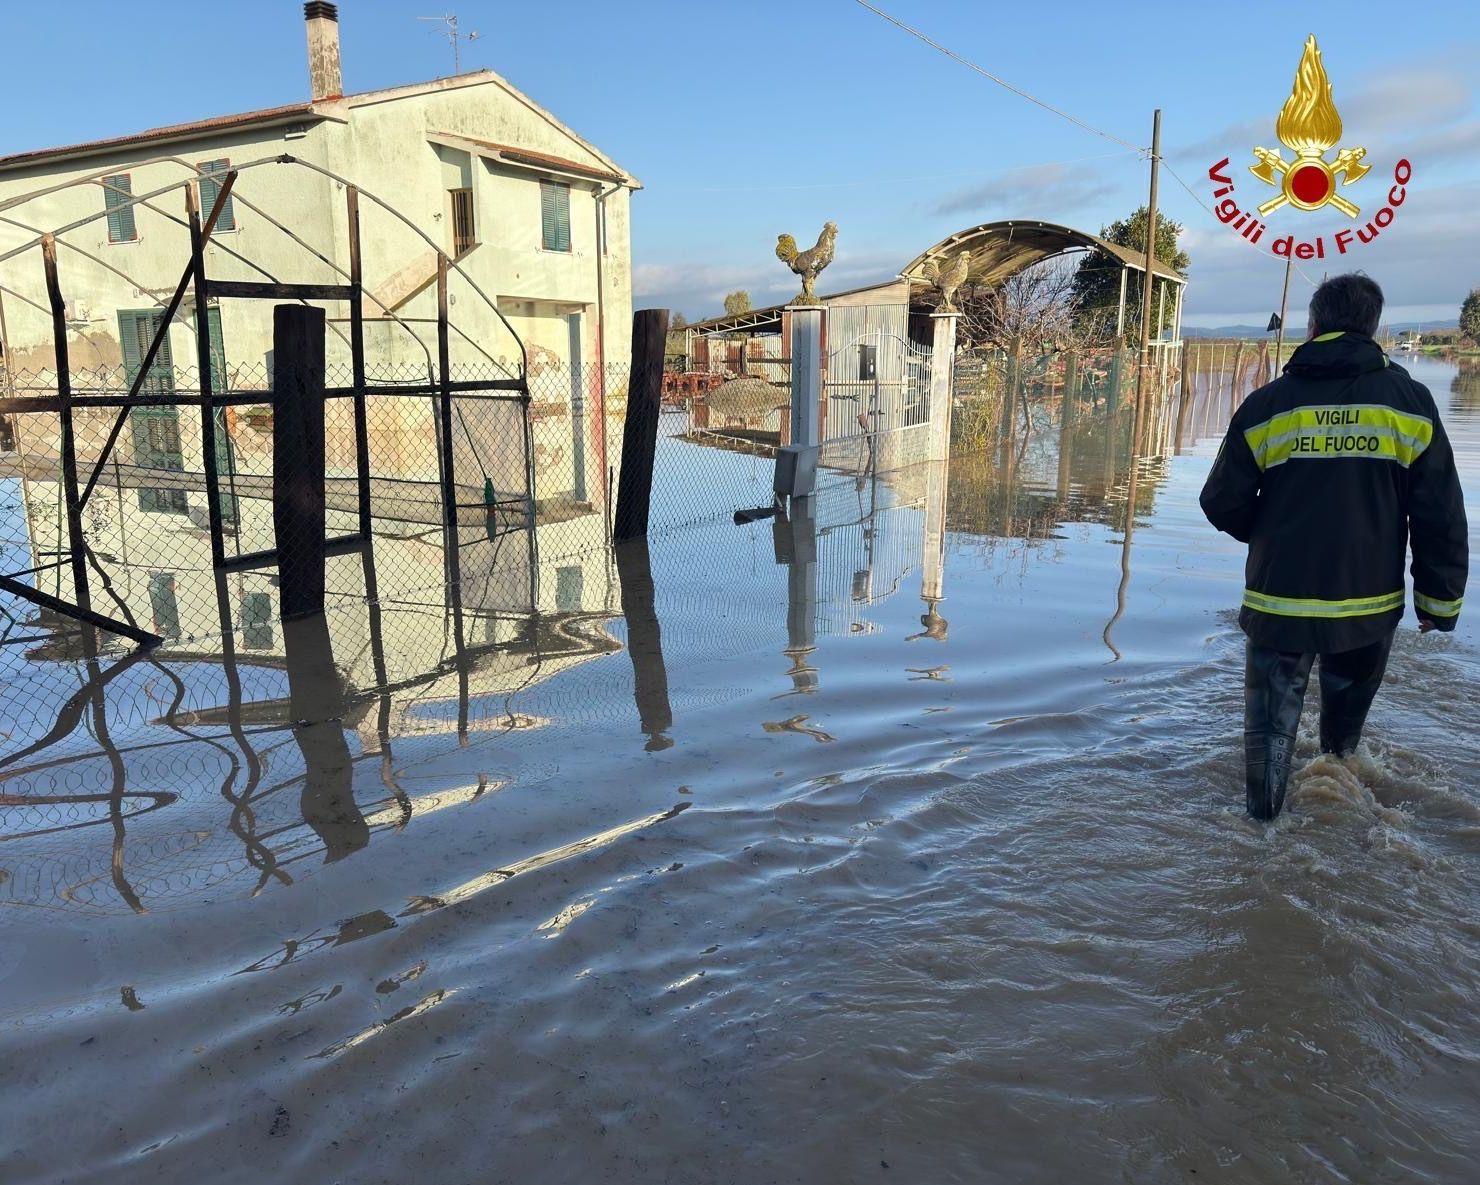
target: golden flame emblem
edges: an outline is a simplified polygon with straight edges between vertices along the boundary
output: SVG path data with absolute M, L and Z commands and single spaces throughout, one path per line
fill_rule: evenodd
M 1331 163 L 1325 160 L 1325 153 L 1338 143 L 1342 134 L 1342 122 L 1332 97 L 1332 90 L 1314 34 L 1306 39 L 1291 94 L 1282 107 L 1274 127 L 1279 140 L 1296 155 L 1287 162 L 1278 150 L 1255 147 L 1256 162 L 1249 170 L 1265 184 L 1280 186 L 1281 193 L 1257 207 L 1264 216 L 1287 204 L 1309 212 L 1330 204 L 1353 219 L 1361 212 L 1357 206 L 1336 192 L 1339 177 L 1343 186 L 1355 183 L 1371 170 L 1362 162 L 1367 150 L 1361 147 L 1342 148 Z

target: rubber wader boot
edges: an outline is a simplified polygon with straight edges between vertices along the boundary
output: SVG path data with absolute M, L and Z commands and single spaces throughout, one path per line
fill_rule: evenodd
M 1323 752 L 1344 756 L 1356 751 L 1369 710 L 1383 679 L 1394 635 L 1390 633 L 1377 642 L 1359 649 L 1321 656 L 1319 670 L 1321 708 L 1320 721 L 1320 745 Z
M 1249 814 L 1259 820 L 1271 820 L 1279 814 L 1283 806 L 1294 755 L 1296 733 L 1314 655 L 1280 651 L 1250 644 L 1246 650 L 1245 725 L 1246 804 Z

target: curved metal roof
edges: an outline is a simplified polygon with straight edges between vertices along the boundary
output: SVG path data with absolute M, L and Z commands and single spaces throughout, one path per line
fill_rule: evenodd
M 913 259 L 899 274 L 912 281 L 926 282 L 921 269 L 928 258 L 947 259 L 966 249 L 974 255 L 973 279 L 995 284 L 1041 261 L 1073 250 L 1101 248 L 1135 270 L 1144 270 L 1144 256 L 1140 253 L 1109 242 L 1097 236 L 1062 225 L 1033 220 L 1010 220 L 982 224 L 952 234 Z M 1179 284 L 1186 282 L 1185 277 L 1158 260 L 1154 269 L 1157 275 Z

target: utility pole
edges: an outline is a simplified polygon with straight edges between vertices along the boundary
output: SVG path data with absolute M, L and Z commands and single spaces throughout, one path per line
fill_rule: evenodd
M 1293 256 L 1287 256 L 1287 260 L 1284 277 L 1279 325 L 1277 331 L 1274 365 L 1276 373 L 1273 377 L 1277 377 L 1280 369 L 1280 360 L 1288 302 L 1288 296 L 1293 260 Z
M 476 30 L 462 35 L 458 29 L 458 18 L 456 13 L 438 16 L 424 16 L 415 18 L 421 21 L 439 22 L 445 26 L 445 33 L 452 47 L 454 58 L 454 74 L 460 74 L 460 45 L 462 41 L 472 42 L 478 39 L 480 35 Z
M 1136 385 L 1136 408 L 1137 434 L 1142 421 L 1146 373 L 1149 365 L 1152 311 L 1152 295 L 1155 261 L 1155 237 L 1157 230 L 1157 214 L 1160 150 L 1161 109 L 1155 109 L 1150 153 L 1150 175 L 1147 225 L 1144 263 L 1140 346 Z

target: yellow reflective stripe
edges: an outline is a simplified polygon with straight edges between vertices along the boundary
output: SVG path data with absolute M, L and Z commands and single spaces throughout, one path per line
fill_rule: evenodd
M 1243 597 L 1243 606 L 1274 615 L 1298 617 L 1339 618 L 1378 614 L 1402 608 L 1405 600 L 1404 590 L 1378 596 L 1337 600 L 1331 600 L 1276 597 L 1246 588 Z
M 1306 429 L 1284 438 L 1280 442 L 1269 447 L 1262 457 L 1264 469 L 1272 468 L 1295 457 L 1303 459 L 1357 458 L 1394 461 L 1407 468 L 1419 454 L 1403 440 L 1378 431 L 1369 431 L 1332 435 L 1323 429 L 1316 430 Z
M 1315 337 L 1311 340 L 1318 342 L 1323 342 L 1337 339 L 1343 336 L 1344 331 L 1333 331 Z
M 1463 598 L 1447 601 L 1433 598 L 1415 590 L 1414 595 L 1415 607 L 1431 615 L 1448 617 L 1457 615 L 1461 609 Z
M 1246 430 L 1244 436 L 1261 470 L 1295 456 L 1363 456 L 1394 460 L 1406 467 L 1416 460 L 1432 441 L 1433 423 L 1427 417 L 1401 412 L 1386 405 L 1311 405 L 1284 412 Z M 1312 445 L 1294 445 L 1298 439 L 1320 442 Z

